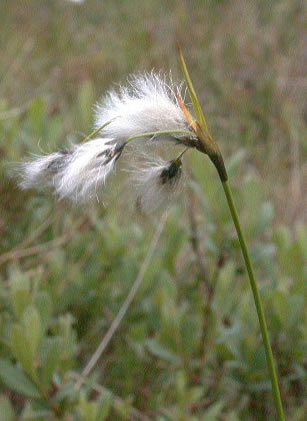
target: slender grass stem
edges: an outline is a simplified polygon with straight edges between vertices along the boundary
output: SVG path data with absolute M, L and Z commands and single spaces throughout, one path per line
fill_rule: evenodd
M 110 120 L 106 122 L 101 126 L 93 131 L 81 141 L 84 143 L 87 142 L 89 140 L 99 133 L 102 130 L 111 123 L 114 119 Z
M 252 265 L 245 239 L 241 227 L 237 211 L 233 199 L 230 187 L 228 183 L 228 176 L 224 164 L 223 158 L 217 145 L 210 133 L 206 120 L 189 74 L 181 48 L 179 46 L 179 54 L 182 68 L 190 95 L 192 100 L 195 112 L 198 118 L 198 126 L 194 124 L 193 127 L 197 136 L 201 140 L 203 147 L 200 151 L 208 155 L 210 159 L 215 166 L 219 174 L 224 190 L 241 247 L 248 274 L 259 321 L 260 327 L 265 349 L 268 366 L 272 384 L 272 389 L 279 421 L 285 421 L 278 382 L 267 326 L 259 292 L 255 279 Z M 182 103 L 181 105 L 188 121 L 193 121 L 193 117 Z
M 141 133 L 136 135 L 131 136 L 127 139 L 127 143 L 135 139 L 145 137 L 151 137 L 168 134 L 186 134 L 190 136 L 192 132 L 185 130 L 177 129 L 173 129 L 175 130 L 169 130 L 157 131 Z
M 244 236 L 241 227 L 237 211 L 233 199 L 230 187 L 227 180 L 226 181 L 222 181 L 222 183 L 232 217 L 237 233 L 248 274 L 259 321 L 262 336 L 266 354 L 267 362 L 270 374 L 274 399 L 279 421 L 285 421 L 279 387 L 278 383 L 278 379 L 274 362 L 272 350 L 270 342 L 268 330 L 259 292 L 255 278 L 253 268 Z

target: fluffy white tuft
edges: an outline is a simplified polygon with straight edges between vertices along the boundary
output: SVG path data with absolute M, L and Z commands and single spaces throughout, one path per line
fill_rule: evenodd
M 21 179 L 21 188 L 42 187 L 54 187 L 55 192 L 60 199 L 67 198 L 81 201 L 90 199 L 94 197 L 98 197 L 97 192 L 99 187 L 105 183 L 107 177 L 114 167 L 116 161 L 121 154 L 123 147 L 113 142 L 114 139 L 98 138 L 62 151 L 48 155 L 39 157 L 31 161 L 22 164 L 20 173 Z
M 94 197 L 98 198 L 98 188 L 105 184 L 106 179 L 113 169 L 125 146 L 131 144 L 126 139 L 145 133 L 163 131 L 184 131 L 185 133 L 172 133 L 156 136 L 160 140 L 174 141 L 189 147 L 199 147 L 198 139 L 190 126 L 180 105 L 177 98 L 181 96 L 182 85 L 175 85 L 171 78 L 153 72 L 147 74 L 130 77 L 128 86 L 120 88 L 118 92 L 112 91 L 108 94 L 102 104 L 97 106 L 95 124 L 97 129 L 109 122 L 101 131 L 100 137 L 52 154 L 38 157 L 20 166 L 21 188 L 40 187 L 52 187 L 59 199 L 67 198 L 77 201 L 85 201 Z M 133 171 L 133 178 L 136 185 L 139 206 L 146 211 L 153 212 L 166 205 L 172 200 L 177 193 L 182 171 L 180 160 L 166 161 L 158 158 L 155 160 L 143 161 L 143 165 Z M 142 149 L 140 143 L 136 140 L 138 154 Z
M 151 160 L 146 160 L 140 165 L 131 170 L 131 177 L 134 184 L 135 184 L 137 195 L 136 206 L 148 213 L 152 213 L 169 206 L 179 193 L 182 177 L 182 165 L 181 161 L 166 161 L 158 157 Z
M 74 200 L 87 200 L 97 195 L 97 187 L 105 183 L 107 177 L 111 172 L 118 157 L 115 144 L 110 146 L 105 143 L 105 139 L 95 139 L 75 147 L 68 165 L 57 173 L 54 180 L 56 191 L 60 198 L 70 198 Z
M 137 76 L 133 76 L 128 79 L 128 86 L 119 88 L 119 92 L 112 90 L 104 99 L 101 104 L 96 105 L 96 113 L 95 124 L 97 128 L 102 126 L 106 122 L 112 119 L 112 123 L 103 129 L 106 136 L 118 139 L 126 139 L 131 136 L 146 132 L 169 130 L 189 130 L 189 126 L 183 112 L 178 103 L 177 96 L 182 91 L 182 85 L 175 85 L 171 78 L 153 72 L 146 74 Z M 158 139 L 174 140 L 174 136 L 166 135 Z M 180 139 L 180 134 L 175 136 Z
M 40 188 L 49 187 L 53 185 L 53 178 L 54 172 L 52 169 L 57 161 L 58 162 L 63 160 L 64 153 L 60 152 L 56 152 L 48 155 L 42 156 L 36 156 L 33 160 L 19 164 L 17 171 L 18 171 L 21 180 L 19 184 L 21 188 L 25 189 L 32 188 Z

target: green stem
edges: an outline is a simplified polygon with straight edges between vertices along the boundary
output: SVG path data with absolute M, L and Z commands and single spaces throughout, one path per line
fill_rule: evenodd
M 267 326 L 264 313 L 258 288 L 255 280 L 253 268 L 244 236 L 241 227 L 237 211 L 233 199 L 230 187 L 227 180 L 226 181 L 222 181 L 222 183 L 232 217 L 235 226 L 245 262 L 256 307 L 261 331 L 266 354 L 267 362 L 270 374 L 274 398 L 279 421 L 285 421 L 280 393 L 276 371 Z
M 93 131 L 81 141 L 84 143 L 87 142 L 89 140 L 99 133 L 102 130 L 111 123 L 114 119 L 110 120 L 104 123 L 104 124 Z
M 127 140 L 127 142 L 131 141 L 135 139 L 149 136 L 152 137 L 160 135 L 171 134 L 187 134 L 191 136 L 191 134 L 192 132 L 185 130 L 176 129 L 172 130 L 165 130 L 161 131 L 149 132 L 141 133 L 136 135 L 130 136 Z

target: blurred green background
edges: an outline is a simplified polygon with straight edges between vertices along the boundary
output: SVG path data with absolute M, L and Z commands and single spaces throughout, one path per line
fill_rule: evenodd
M 0 390 L 0 420 L 109 420 L 206 421 L 274 420 L 275 416 L 264 352 L 252 297 L 233 226 L 215 170 L 207 159 L 192 151 L 185 159 L 187 174 L 185 192 L 170 212 L 137 296 L 108 346 L 81 388 L 76 387 L 80 374 L 101 341 L 133 285 L 147 253 L 160 216 L 143 217 L 126 204 L 125 175 L 119 171 L 109 190 L 107 207 L 99 202 L 76 208 L 66 203 L 56 203 L 51 194 L 20 190 L 11 174 L 14 164 L 33 154 L 53 151 L 92 132 L 93 104 L 115 83 L 124 82 L 127 74 L 153 69 L 171 71 L 175 77 L 181 78 L 176 46 L 178 40 L 182 43 L 189 68 L 212 130 L 224 155 L 261 290 L 280 378 L 281 393 L 288 421 L 303 421 L 307 407 L 304 387 L 306 360 L 306 325 L 304 317 L 307 243 L 306 206 L 306 72 L 305 2 L 297 0 L 184 1 L 89 0 L 82 2 L 59 0 L 0 0 Z

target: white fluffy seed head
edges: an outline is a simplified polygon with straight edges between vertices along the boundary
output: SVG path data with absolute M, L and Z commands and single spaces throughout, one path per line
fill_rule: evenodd
M 172 81 L 171 76 L 167 77 L 157 73 L 152 72 L 143 75 L 133 76 L 128 79 L 128 86 L 120 88 L 118 92 L 114 90 L 110 92 L 106 96 L 101 103 L 96 106 L 95 124 L 97 128 L 101 126 L 107 121 L 112 120 L 112 123 L 107 126 L 103 131 L 106 136 L 118 139 L 123 139 L 143 133 L 148 132 L 170 130 L 191 130 L 191 138 L 194 136 L 182 110 L 178 104 L 177 95 L 181 93 L 182 85 L 177 85 Z M 166 135 L 158 138 L 166 140 L 174 140 L 175 137 L 180 139 L 180 134 L 175 135 Z
M 66 198 L 77 201 L 85 201 L 98 196 L 98 192 L 100 187 L 105 184 L 106 179 L 112 170 L 123 149 L 123 144 L 115 144 L 112 139 L 98 138 L 79 145 L 75 145 L 71 148 L 49 155 L 39 157 L 31 161 L 22 164 L 20 172 L 21 179 L 20 186 L 23 188 L 36 188 L 53 187 L 57 196 L 61 199 Z
M 102 103 L 96 107 L 96 115 L 95 124 L 97 129 L 108 122 L 101 132 L 101 137 L 46 156 L 41 156 L 20 165 L 21 187 L 25 188 L 38 187 L 53 187 L 56 194 L 60 199 L 67 198 L 77 201 L 84 201 L 98 196 L 99 189 L 113 169 L 126 144 L 130 145 L 127 138 L 145 133 L 175 130 L 189 132 L 182 134 L 168 134 L 152 138 L 181 143 L 188 147 L 199 147 L 198 140 L 191 128 L 177 99 L 181 95 L 182 85 L 177 85 L 172 81 L 171 76 L 164 76 L 153 72 L 147 74 L 130 77 L 128 86 L 120 88 L 118 92 L 112 91 L 107 95 Z M 182 172 L 180 160 L 172 161 L 166 161 L 159 158 L 141 163 L 141 167 L 134 169 L 132 178 L 136 186 L 139 206 L 145 211 L 152 212 L 168 205 L 178 192 Z M 137 139 L 131 143 L 136 154 L 145 149 Z
M 20 164 L 17 169 L 20 179 L 20 187 L 24 189 L 33 188 L 43 188 L 53 186 L 53 180 L 54 172 L 53 168 L 57 162 L 61 162 L 66 154 L 62 152 L 57 152 L 48 155 L 42 156 L 35 156 L 35 158 L 30 161 L 26 162 Z
M 132 181 L 135 185 L 137 195 L 136 204 L 139 209 L 149 214 L 169 206 L 174 200 L 179 193 L 182 179 L 182 162 L 179 160 L 166 161 L 160 158 L 156 158 L 154 159 L 145 161 L 140 165 L 136 166 L 136 168 L 131 170 L 131 174 Z

